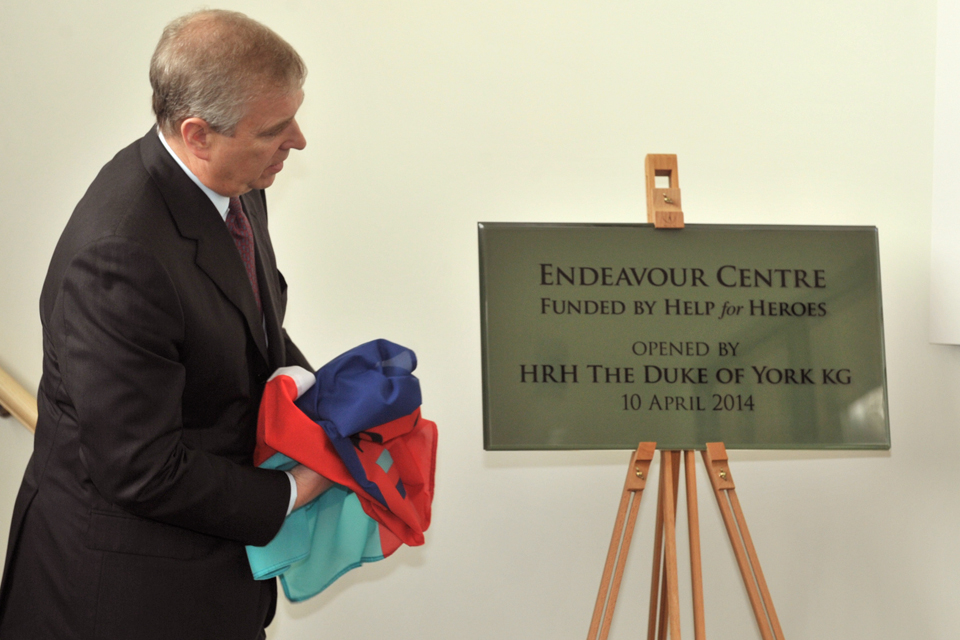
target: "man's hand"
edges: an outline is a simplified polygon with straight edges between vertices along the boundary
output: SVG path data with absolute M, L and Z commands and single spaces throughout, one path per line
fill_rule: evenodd
M 296 483 L 298 495 L 293 508 L 295 510 L 309 503 L 335 484 L 306 466 L 300 464 L 289 471 Z

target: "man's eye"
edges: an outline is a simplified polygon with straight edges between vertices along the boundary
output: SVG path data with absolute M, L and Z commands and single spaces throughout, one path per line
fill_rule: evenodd
M 261 133 L 261 137 L 270 138 L 280 136 L 286 130 L 290 123 L 286 122 L 282 124 Z

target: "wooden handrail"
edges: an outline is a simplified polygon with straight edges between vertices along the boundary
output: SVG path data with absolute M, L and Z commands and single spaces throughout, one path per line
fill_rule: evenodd
M 10 414 L 16 418 L 32 432 L 35 431 L 38 415 L 37 399 L 27 391 L 15 380 L 0 367 L 0 404 Z

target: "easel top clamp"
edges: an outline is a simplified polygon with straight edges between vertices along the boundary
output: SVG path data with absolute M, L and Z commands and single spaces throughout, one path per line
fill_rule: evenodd
M 681 206 L 681 201 L 678 171 L 678 163 L 676 154 L 648 154 L 645 159 L 646 192 L 647 196 L 647 221 L 659 229 L 682 229 L 684 225 L 684 218 Z M 665 179 L 666 187 L 657 187 L 657 178 Z

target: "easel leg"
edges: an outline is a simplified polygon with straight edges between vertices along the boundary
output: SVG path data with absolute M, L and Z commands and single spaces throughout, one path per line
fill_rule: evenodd
M 633 534 L 641 498 L 655 449 L 655 443 L 641 443 L 634 454 L 628 470 L 603 573 L 593 616 L 588 634 L 588 640 L 606 640 L 608 635 L 617 599 L 623 572 Z
M 648 639 L 653 640 L 654 636 L 660 640 L 666 640 L 668 628 L 672 640 L 680 640 L 680 626 L 677 563 L 676 534 L 676 521 L 680 458 L 680 451 L 661 451 L 661 462 L 660 485 L 651 592 L 650 618 L 648 625 Z M 659 619 L 659 634 L 655 631 Z M 663 552 L 663 561 L 661 566 L 661 548 Z
M 670 485 L 664 495 L 669 498 L 664 504 L 665 512 L 665 549 L 667 593 L 668 623 L 671 640 L 680 640 L 680 615 L 677 562 L 676 529 L 677 500 L 679 485 L 679 475 L 680 451 L 670 451 L 662 454 L 666 471 L 665 476 L 670 478 Z
M 700 537 L 696 483 L 695 455 L 693 451 L 687 449 L 684 453 L 687 507 L 688 516 L 691 575 L 695 640 L 705 640 L 705 629 Z
M 664 491 L 667 484 L 665 480 L 665 470 L 663 453 L 661 453 L 661 463 L 658 487 L 658 495 L 655 526 L 651 584 L 650 591 L 650 603 L 648 615 L 648 640 L 657 640 L 657 619 L 663 620 L 665 616 L 660 604 L 660 594 L 666 592 L 665 573 L 662 563 L 662 559 L 664 536 Z M 665 582 L 661 588 L 661 580 Z
M 708 443 L 703 455 L 704 462 L 734 551 L 763 640 L 783 640 L 783 635 L 765 579 L 743 515 L 729 468 L 726 450 L 722 443 Z

